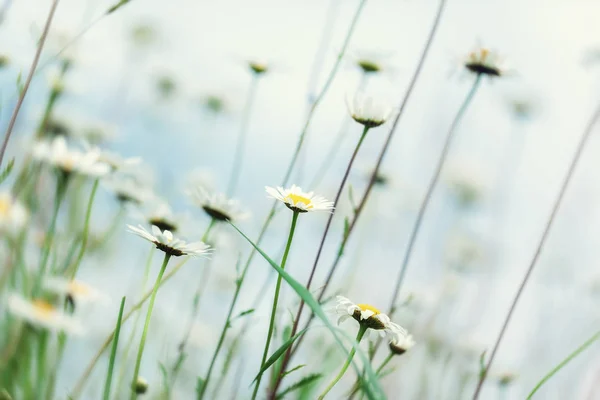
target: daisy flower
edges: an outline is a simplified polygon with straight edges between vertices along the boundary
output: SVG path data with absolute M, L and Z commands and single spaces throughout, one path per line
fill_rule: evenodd
M 110 170 L 110 166 L 100 160 L 100 153 L 96 150 L 92 150 L 85 152 L 69 149 L 63 136 L 58 136 L 50 141 L 40 141 L 33 145 L 33 157 L 42 162 L 50 165 L 59 169 L 66 174 L 75 173 L 96 177 L 100 177 L 107 174 Z
M 99 160 L 109 165 L 113 171 L 118 170 L 125 170 L 129 168 L 140 164 L 142 161 L 141 157 L 132 157 L 126 158 L 117 153 L 105 150 L 93 149 L 99 153 Z
M 506 70 L 503 66 L 504 60 L 500 58 L 498 54 L 485 47 L 481 47 L 469 53 L 463 62 L 464 67 L 471 72 L 478 75 L 486 75 L 492 77 L 499 77 L 505 74 Z
M 259 75 L 266 73 L 269 69 L 269 66 L 267 62 L 258 60 L 248 60 L 247 63 L 248 66 L 254 74 Z
M 105 183 L 105 185 L 109 190 L 113 192 L 120 203 L 131 203 L 140 205 L 153 198 L 153 193 L 136 180 L 130 177 L 116 177 Z
M 189 193 L 189 194 L 196 205 L 203 209 L 206 214 L 218 221 L 238 221 L 247 218 L 248 214 L 242 211 L 237 200 L 227 198 L 223 193 L 209 193 L 206 189 L 201 186 Z
M 70 334 L 78 335 L 83 333 L 84 329 L 80 322 L 73 317 L 66 314 L 60 311 L 51 304 L 39 299 L 29 301 L 17 294 L 11 294 L 8 298 L 8 310 L 14 315 L 34 325 L 56 332 L 63 331 Z
M 351 102 L 347 98 L 347 105 L 349 113 L 354 120 L 368 128 L 372 128 L 377 127 L 385 123 L 390 116 L 393 109 L 388 104 L 374 99 L 373 97 L 365 95 L 364 93 L 357 93 Z
M 416 344 L 412 336 L 413 335 L 409 335 L 403 334 L 405 335 L 395 335 L 389 344 L 389 348 L 392 353 L 396 355 L 401 355 L 412 348 Z
M 285 189 L 281 187 L 274 188 L 270 187 L 265 187 L 266 190 L 269 196 L 282 202 L 291 210 L 295 212 L 304 213 L 311 211 L 333 211 L 333 202 L 329 201 L 323 197 L 314 195 L 314 192 L 305 192 L 299 187 L 295 185 L 288 189 Z
M 25 207 L 11 196 L 8 192 L 0 193 L 0 232 L 4 233 L 11 232 L 17 232 L 26 222 L 28 218 L 28 213 Z
M 167 230 L 162 231 L 155 225 L 152 226 L 152 234 L 140 225 L 136 227 L 127 224 L 128 231 L 137 235 L 155 244 L 158 249 L 172 256 L 177 256 L 188 255 L 198 257 L 207 254 L 209 251 L 209 246 L 203 242 L 199 241 L 200 242 L 187 243 L 179 238 L 174 238 L 172 233 Z
M 150 210 L 146 215 L 146 219 L 149 224 L 157 226 L 161 230 L 165 230 L 173 232 L 177 230 L 179 225 L 172 210 L 167 203 L 161 202 L 157 204 L 154 204 Z
M 58 277 L 50 277 L 45 280 L 43 285 L 46 290 L 53 293 L 66 296 L 66 297 L 78 302 L 88 302 L 109 303 L 109 296 L 85 283 L 75 280 L 70 280 Z
M 392 340 L 398 336 L 407 334 L 406 330 L 397 324 L 393 323 L 387 315 L 382 313 L 376 308 L 367 304 L 355 304 L 347 298 L 342 296 L 337 296 L 336 299 L 337 302 L 335 310 L 339 317 L 337 321 L 338 325 L 348 319 L 353 318 L 361 324 L 373 330 L 379 331 L 380 336 L 384 337 L 387 336 Z

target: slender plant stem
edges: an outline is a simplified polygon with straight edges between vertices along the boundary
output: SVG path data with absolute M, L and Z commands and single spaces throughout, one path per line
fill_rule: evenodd
M 103 400 L 109 400 L 110 396 L 110 392 L 114 367 L 119 339 L 124 307 L 126 298 L 127 297 L 123 296 L 121 302 L 120 307 L 115 330 L 115 334 L 113 340 L 108 368 L 107 376 L 104 388 Z
M 346 170 L 342 179 L 334 200 L 334 210 L 337 207 L 354 162 L 362 144 L 370 129 L 368 126 L 364 126 L 363 131 L 356 145 L 352 155 L 348 163 Z M 310 289 L 311 284 L 328 234 L 335 211 L 329 215 L 313 265 L 306 285 L 306 289 Z M 291 345 L 286 352 L 282 364 L 282 368 L 270 393 L 270 398 L 274 398 L 278 387 L 281 381 L 281 377 L 284 373 L 291 355 Z M 304 306 L 304 301 L 301 301 L 296 315 L 292 329 L 291 336 L 295 335 L 297 331 L 298 325 Z
M 84 228 L 83 229 L 80 249 L 75 263 L 71 266 L 67 272 L 67 274 L 72 280 L 75 276 L 79 268 L 84 255 L 86 249 L 89 236 L 89 229 L 93 204 L 95 197 L 99 184 L 100 179 L 98 177 L 94 183 L 92 188 L 88 202 L 85 218 Z
M 368 328 L 365 324 L 361 324 L 357 335 L 355 344 L 349 354 L 347 359 L 342 368 L 338 374 L 334 379 L 319 396 L 318 399 L 323 400 L 328 393 L 337 383 L 343 376 L 350 365 L 354 356 L 356 352 L 356 349 L 361 341 L 365 333 Z
M 46 357 L 48 340 L 49 340 L 48 334 L 46 331 L 42 331 L 39 340 L 37 359 L 36 361 L 37 367 L 36 386 L 37 384 L 37 396 L 42 397 L 45 392 L 44 385 L 46 380 L 45 377 Z
M 488 372 L 492 364 L 497 351 L 503 338 L 509 323 L 519 300 L 538 260 L 561 204 L 564 196 L 578 164 L 584 149 L 596 123 L 600 117 L 600 106 L 598 106 L 588 123 L 581 137 L 562 183 L 539 242 L 529 265 L 516 293 L 506 317 L 484 370 L 481 372 L 480 377 L 473 396 L 474 400 L 478 399 Z
M 346 233 L 343 238 L 337 255 L 329 271 L 318 297 L 319 303 L 323 298 L 340 261 L 343 254 L 343 250 L 353 231 L 374 186 L 380 169 L 397 127 L 423 68 L 427 56 L 440 23 L 442 14 L 445 8 L 446 0 L 440 0 L 436 15 L 416 68 L 400 105 L 398 113 L 395 118 L 378 158 L 376 165 L 373 171 L 368 185 L 359 204 L 356 209 L 354 215 Z M 292 355 L 298 349 L 304 337 L 304 335 L 298 339 L 296 344 L 292 350 Z M 305 328 L 309 326 L 315 315 L 311 313 L 310 317 L 305 326 Z
M 384 367 L 391 361 L 394 356 L 394 355 L 391 351 L 386 358 L 378 368 L 376 372 L 377 376 L 378 375 L 382 372 Z
M 115 334 L 114 329 L 105 339 L 101 346 L 92 359 L 84 371 L 74 387 L 74 388 L 70 395 L 70 398 L 74 399 L 78 398 L 81 394 L 87 381 L 91 374 L 95 366 L 100 359 L 103 353 L 110 345 Z M 145 293 L 136 304 L 135 303 L 123 318 L 122 323 L 125 323 L 135 312 L 141 308 L 146 301 L 150 298 L 154 291 L 154 288 Z M 169 280 L 178 272 L 189 259 L 187 258 L 183 260 L 173 268 L 164 277 L 160 282 L 160 286 L 164 285 Z
M 38 43 L 37 49 L 24 85 L 21 91 L 8 125 L 0 151 L 0 167 L 2 163 L 6 149 L 18 115 L 29 87 L 37 66 L 44 45 L 58 4 L 59 0 L 53 0 L 43 31 Z
M 571 353 L 543 377 L 532 390 L 527 397 L 527 400 L 531 399 L 536 392 L 550 379 L 565 366 L 572 360 L 580 354 L 600 338 L 600 331 L 598 331 L 580 346 Z
M 257 91 L 260 74 L 253 73 L 243 113 L 239 134 L 236 143 L 231 174 L 227 191 L 228 196 L 234 195 L 238 184 L 243 165 L 243 160 L 244 158 L 251 114 Z
M 135 400 L 137 397 L 137 393 L 135 389 L 136 382 L 137 382 L 147 335 L 152 312 L 156 296 L 161 283 L 161 281 L 165 271 L 171 255 L 167 253 L 165 253 L 164 259 L 153 289 L 148 308 L 138 351 L 134 373 L 131 388 L 131 394 L 130 399 Z
M 257 394 L 259 389 L 263 373 L 264 373 L 263 369 L 268 355 L 269 348 L 275 325 L 275 321 L 279 296 L 282 279 L 281 275 L 279 275 L 277 280 L 273 302 L 267 336 L 262 358 L 260 365 L 260 371 L 257 377 L 252 398 L 252 400 L 256 399 Z M 298 217 L 300 213 L 297 211 L 293 211 L 292 220 L 286 246 L 281 263 L 281 268 L 285 269 L 286 264 L 294 234 Z
M 396 281 L 391 299 L 389 315 L 391 318 L 397 307 L 396 302 L 413 252 L 412 251 L 420 230 L 424 216 L 440 177 L 454 137 L 459 123 L 463 117 L 472 101 L 480 85 L 482 74 L 477 74 L 472 86 L 451 124 L 446 136 L 434 173 L 429 182 L 427 188 L 426 193 L 420 205 L 416 219 L 413 225 L 400 269 L 398 277 Z

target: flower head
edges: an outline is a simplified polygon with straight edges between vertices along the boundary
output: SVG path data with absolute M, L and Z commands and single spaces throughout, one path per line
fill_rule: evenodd
M 151 225 L 157 226 L 161 230 L 165 231 L 165 230 L 173 232 L 177 230 L 179 225 L 178 221 L 176 221 L 175 216 L 168 204 L 163 202 L 158 203 L 153 205 L 153 206 L 147 214 L 146 217 L 147 222 Z
M 281 187 L 274 188 L 270 187 L 265 187 L 266 190 L 270 197 L 283 202 L 290 210 L 301 213 L 312 211 L 333 211 L 333 202 L 329 201 L 323 197 L 314 195 L 314 192 L 305 192 L 299 187 L 295 185 L 288 189 L 285 189 Z
M 203 242 L 199 241 L 200 242 L 187 243 L 180 239 L 174 238 L 172 233 L 167 230 L 162 231 L 156 226 L 152 225 L 152 234 L 140 225 L 137 227 L 127 225 L 129 232 L 133 233 L 155 244 L 158 249 L 172 256 L 177 256 L 188 255 L 197 257 L 205 255 L 209 252 L 209 246 Z
M 153 197 L 153 193 L 134 178 L 128 177 L 116 177 L 105 183 L 105 185 L 108 189 L 114 193 L 118 201 L 123 204 L 130 203 L 140 205 L 151 199 Z
M 240 209 L 239 202 L 235 200 L 227 198 L 223 193 L 209 193 L 203 186 L 199 186 L 189 194 L 190 195 L 195 204 L 203 209 L 206 214 L 218 221 L 238 221 L 245 218 L 249 215 Z
M 405 335 L 407 334 L 402 335 L 396 335 L 392 337 L 392 339 L 389 344 L 389 348 L 392 353 L 396 355 L 401 355 L 412 348 L 416 344 L 412 336 L 413 335 Z
M 254 74 L 259 75 L 266 73 L 269 69 L 269 66 L 267 62 L 256 60 L 250 60 L 247 62 L 248 66 Z
M 379 331 L 382 337 L 388 336 L 391 340 L 402 335 L 406 335 L 406 330 L 397 324 L 393 323 L 387 315 L 382 313 L 376 308 L 367 304 L 355 304 L 347 298 L 342 296 L 337 296 L 336 299 L 337 302 L 335 310 L 339 316 L 338 320 L 338 324 L 352 317 L 357 321 L 371 329 Z
M 14 315 L 21 318 L 34 325 L 53 331 L 62 331 L 75 335 L 82 334 L 84 330 L 80 322 L 75 318 L 60 311 L 51 304 L 43 300 L 39 299 L 29 301 L 17 294 L 11 294 L 8 298 L 8 310 Z
M 18 232 L 28 219 L 28 213 L 25 207 L 11 196 L 8 192 L 0 193 L 0 232 L 3 233 Z
M 110 167 L 107 163 L 100 161 L 100 153 L 96 150 L 92 150 L 85 152 L 69 149 L 63 136 L 58 136 L 50 141 L 41 141 L 35 144 L 33 148 L 33 156 L 38 160 L 57 168 L 66 174 L 74 173 L 96 177 L 100 177 L 106 174 L 110 171 Z
M 56 277 L 51 277 L 46 279 L 43 286 L 47 290 L 54 293 L 66 296 L 71 302 L 93 302 L 106 303 L 109 301 L 109 297 L 104 293 L 83 282 Z
M 505 74 L 505 70 L 502 66 L 504 62 L 498 55 L 498 54 L 484 47 L 480 47 L 468 54 L 463 63 L 464 67 L 471 72 L 478 75 L 486 75 L 492 77 L 499 77 Z
M 347 99 L 348 110 L 352 118 L 357 122 L 369 128 L 377 127 L 385 123 L 391 114 L 392 108 L 387 104 L 376 100 L 372 97 L 368 96 L 363 93 L 357 93 L 351 102 Z

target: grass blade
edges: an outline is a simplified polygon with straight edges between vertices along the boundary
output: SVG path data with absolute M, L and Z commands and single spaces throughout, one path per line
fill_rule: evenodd
M 124 296 L 121 301 L 116 327 L 111 350 L 106 381 L 105 383 L 103 399 L 105 400 L 109 400 L 110 396 L 110 391 L 117 349 L 121 326 L 124 308 L 126 297 Z
M 307 329 L 304 329 L 289 339 L 285 342 L 271 355 L 252 382 L 251 385 L 254 383 L 263 372 L 270 368 L 270 366 L 276 362 L 293 343 L 293 342 L 307 331 Z
M 322 377 L 322 374 L 318 373 L 316 374 L 311 374 L 303 378 L 297 382 L 284 389 L 281 393 L 277 394 L 276 399 L 277 400 L 283 399 L 286 395 L 290 393 L 314 382 Z

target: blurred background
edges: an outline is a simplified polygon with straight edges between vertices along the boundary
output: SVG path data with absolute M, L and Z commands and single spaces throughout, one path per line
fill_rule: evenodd
M 492 346 L 513 297 L 529 263 L 578 140 L 598 100 L 600 83 L 600 2 L 587 0 L 515 1 L 449 0 L 424 69 L 402 118 L 381 171 L 385 179 L 375 187 L 328 293 L 341 293 L 356 302 L 387 308 L 415 216 L 450 124 L 473 80 L 462 68 L 461 59 L 476 46 L 486 45 L 508 60 L 509 74 L 493 81 L 485 79 L 460 126 L 419 235 L 400 297 L 406 302 L 394 319 L 414 334 L 417 346 L 392 364 L 398 368 L 381 383 L 391 399 L 469 399 L 477 379 L 480 354 Z M 357 0 L 256 1 L 224 0 L 218 2 L 135 0 L 101 19 L 113 1 L 61 0 L 41 60 L 42 70 L 32 84 L 7 154 L 19 162 L 30 143 L 51 87 L 61 70 L 55 54 L 85 30 L 64 52 L 73 62 L 64 79 L 64 91 L 53 113 L 77 137 L 94 132 L 96 142 L 125 156 L 140 156 L 144 159 L 143 175 L 181 218 L 183 236 L 197 241 L 210 221 L 184 194 L 199 181 L 225 192 L 246 99 L 253 78 L 248 61 L 267 62 L 270 70 L 259 78 L 248 127 L 248 142 L 239 186 L 235 195 L 253 216 L 239 225 L 255 238 L 270 206 L 263 187 L 280 185 L 304 122 L 310 97 L 321 87 L 336 58 L 358 4 Z M 598 328 L 600 219 L 598 174 L 600 145 L 596 135 L 589 142 L 533 276 L 518 307 L 489 376 L 482 399 L 523 399 L 542 376 Z M 305 151 L 291 181 L 332 200 L 362 127 L 349 120 L 345 98 L 364 86 L 398 106 L 428 35 L 438 4 L 431 0 L 379 0 L 366 3 L 340 70 L 311 123 Z M 141 374 L 150 382 L 150 393 L 160 393 L 160 361 L 170 365 L 188 325 L 192 323 L 189 353 L 172 398 L 188 398 L 209 363 L 233 293 L 236 261 L 251 250 L 232 229 L 221 225 L 216 232 L 217 249 L 211 261 L 192 260 L 159 293 Z M 71 341 L 60 369 L 57 397 L 64 398 L 113 325 L 121 295 L 138 299 L 148 244 L 125 232 L 125 223 L 139 224 L 139 212 L 129 213 L 106 250 L 85 258 L 78 277 L 110 295 L 112 304 L 93 306 L 85 316 L 89 335 Z M 3 0 L 4 19 L 0 28 L 0 55 L 8 58 L 0 73 L 1 122 L 4 130 L 16 101 L 18 74 L 26 75 L 51 2 Z M 246 319 L 251 321 L 229 375 L 225 376 L 221 396 L 229 396 L 239 378 L 238 398 L 248 398 L 266 334 L 274 283 L 274 275 L 259 309 Z M 600 352 L 596 346 L 576 359 L 537 394 L 542 399 L 600 399 Z M 301 216 L 287 268 L 299 282 L 306 282 L 328 215 L 316 213 Z M 391 124 L 370 131 L 347 184 L 360 198 Z M 313 287 L 320 288 L 342 237 L 344 217 L 352 212 L 348 194 L 342 196 Z M 324 329 L 313 329 L 293 365 L 305 363 L 306 374 L 321 367 L 328 336 Z M 239 312 L 251 307 L 272 269 L 256 257 L 238 304 Z M 119 206 L 108 189 L 100 191 L 94 208 L 92 232 L 104 232 Z M 290 213 L 278 213 L 262 247 L 277 260 L 288 235 Z M 279 320 L 288 325 L 297 304 L 297 296 L 284 285 Z M 326 174 L 318 172 L 343 124 L 349 127 Z M 106 359 L 93 375 L 84 398 L 95 398 L 102 388 Z M 326 26 L 331 32 L 316 81 L 310 74 Z M 379 63 L 383 70 L 365 79 L 356 61 L 366 59 Z M 207 278 L 198 317 L 190 320 L 193 295 Z M 350 372 L 332 394 L 341 396 L 355 378 Z M 336 371 L 344 356 L 333 350 L 326 360 Z M 235 321 L 225 346 L 245 324 L 244 320 Z M 354 336 L 355 324 L 349 322 L 341 326 Z M 160 267 L 155 254 L 151 280 Z

